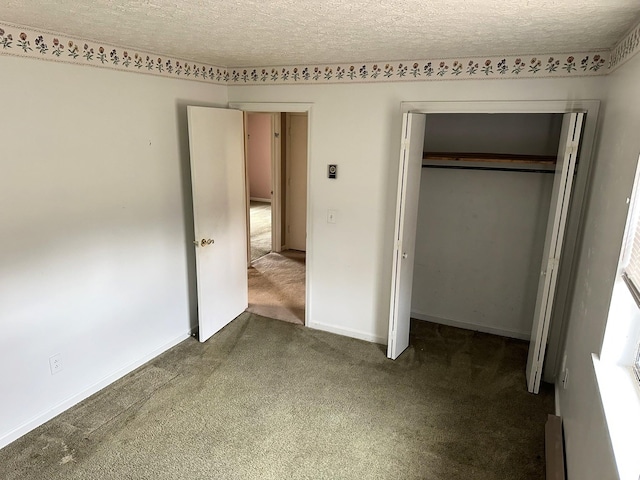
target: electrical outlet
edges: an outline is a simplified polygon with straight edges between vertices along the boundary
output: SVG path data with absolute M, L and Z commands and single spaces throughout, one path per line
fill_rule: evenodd
M 49 360 L 50 368 L 52 376 L 53 375 L 60 372 L 63 368 L 62 360 L 60 354 L 56 354 L 56 355 L 50 357 Z

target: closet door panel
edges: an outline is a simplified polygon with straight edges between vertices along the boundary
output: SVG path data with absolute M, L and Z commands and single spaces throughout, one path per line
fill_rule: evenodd
M 551 316 L 557 281 L 558 269 L 564 236 L 582 127 L 585 113 L 569 113 L 564 115 L 556 166 L 551 202 L 540 274 L 526 371 L 528 391 L 538 394 Z
M 395 221 L 394 245 L 388 344 L 387 357 L 395 360 L 409 345 L 409 337 L 415 246 L 424 138 L 426 119 L 425 114 L 404 114 L 398 180 L 398 192 Z

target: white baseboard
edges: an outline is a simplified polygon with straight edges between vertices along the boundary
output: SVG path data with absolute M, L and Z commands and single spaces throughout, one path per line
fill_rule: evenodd
M 250 201 L 254 201 L 267 203 L 271 203 L 273 201 L 269 198 L 268 198 L 250 197 Z
M 99 381 L 48 410 L 40 414 L 8 433 L 0 437 L 0 449 L 3 448 L 24 435 L 55 417 L 75 405 L 119 379 L 148 362 L 162 353 L 190 337 L 192 332 L 178 336 L 169 342 Z
M 530 333 L 517 332 L 505 329 L 453 320 L 436 317 L 412 311 L 411 316 L 416 319 L 445 325 L 460 328 L 512 338 L 520 339 L 530 341 Z
M 382 337 L 363 332 L 356 330 L 315 322 L 309 322 L 308 327 L 311 328 L 341 335 L 366 341 L 384 345 L 387 345 L 387 337 Z

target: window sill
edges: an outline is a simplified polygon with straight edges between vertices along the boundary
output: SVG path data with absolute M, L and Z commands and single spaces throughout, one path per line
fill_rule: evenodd
M 599 390 L 620 479 L 625 480 L 640 480 L 640 421 L 640 391 L 632 368 L 601 361 L 597 355 L 593 354 L 592 357 Z

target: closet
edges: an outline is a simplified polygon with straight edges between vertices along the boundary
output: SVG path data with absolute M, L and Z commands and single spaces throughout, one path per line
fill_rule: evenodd
M 389 358 L 396 358 L 406 346 L 403 318 L 407 317 L 522 339 L 532 339 L 527 369 L 529 390 L 537 393 L 550 323 L 573 182 L 579 166 L 577 161 L 583 114 L 541 113 L 454 113 L 448 114 L 406 114 L 404 120 L 398 198 L 390 327 Z
M 427 115 L 420 185 L 411 307 L 413 318 L 517 338 L 530 339 L 539 273 L 549 211 L 562 118 L 555 114 L 437 114 Z

